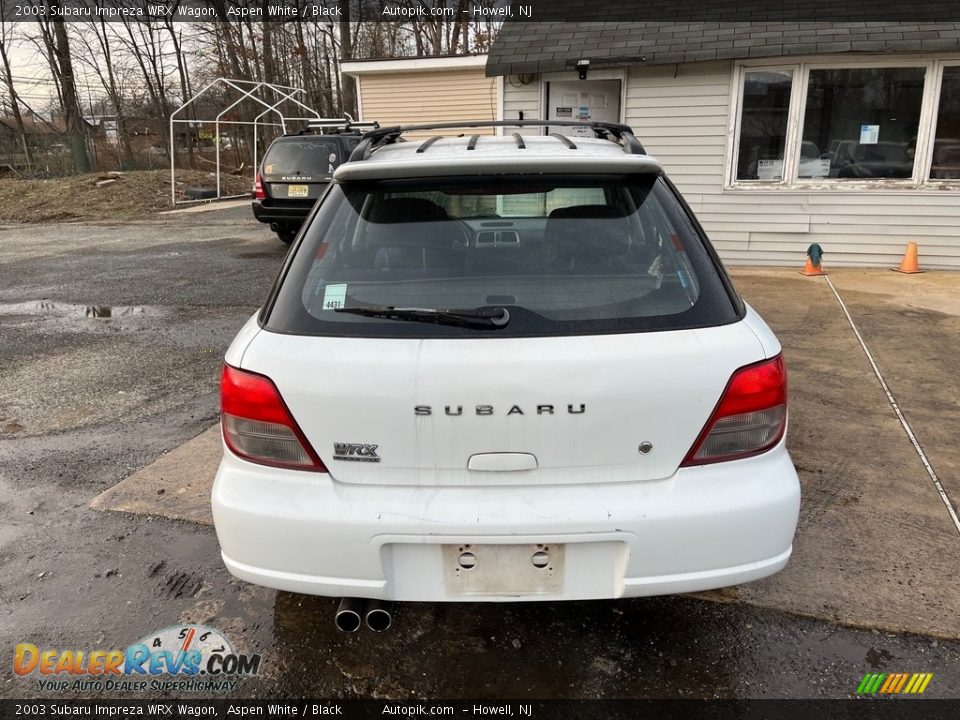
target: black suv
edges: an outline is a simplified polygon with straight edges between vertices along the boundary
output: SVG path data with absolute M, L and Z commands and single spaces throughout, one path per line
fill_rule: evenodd
M 253 189 L 253 214 L 258 221 L 268 224 L 284 243 L 290 244 L 315 203 L 330 182 L 333 172 L 341 163 L 346 162 L 361 138 L 362 131 L 347 125 L 328 134 L 316 134 L 311 130 L 279 137 L 269 146 L 259 167 Z

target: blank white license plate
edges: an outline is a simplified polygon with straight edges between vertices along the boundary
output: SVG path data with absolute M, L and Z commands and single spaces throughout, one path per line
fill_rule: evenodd
M 307 198 L 309 194 L 309 187 L 306 185 L 288 185 L 288 198 Z
M 442 554 L 446 591 L 452 595 L 506 595 L 515 596 L 561 594 L 564 586 L 565 545 L 560 544 L 480 545 L 442 545 Z

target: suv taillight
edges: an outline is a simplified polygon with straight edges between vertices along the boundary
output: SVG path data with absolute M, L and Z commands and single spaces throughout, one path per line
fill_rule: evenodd
M 278 467 L 323 472 L 327 470 L 297 425 L 273 382 L 265 376 L 224 365 L 221 377 L 221 421 L 223 436 L 227 446 L 235 455 L 257 463 Z
M 784 434 L 787 418 L 787 376 L 782 354 L 774 358 L 741 368 L 734 372 L 718 404 L 709 420 L 683 461 L 682 466 L 698 465 L 742 458 L 761 453 L 776 445 Z
M 257 174 L 254 182 L 252 191 L 253 193 L 254 199 L 261 200 L 266 199 L 266 194 L 263 187 L 263 183 L 261 175 Z

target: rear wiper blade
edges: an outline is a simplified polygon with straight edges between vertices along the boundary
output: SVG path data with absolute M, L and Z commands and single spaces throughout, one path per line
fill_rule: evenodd
M 401 321 L 425 322 L 463 327 L 478 327 L 494 329 L 505 327 L 510 322 L 510 315 L 507 309 L 502 307 L 470 309 L 444 309 L 367 305 L 363 306 L 335 308 L 335 312 L 354 314 L 367 317 L 382 318 Z

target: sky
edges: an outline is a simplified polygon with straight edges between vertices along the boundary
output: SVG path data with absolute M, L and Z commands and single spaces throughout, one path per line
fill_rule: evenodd
M 24 102 L 37 112 L 47 116 L 56 103 L 56 88 L 45 55 L 27 35 L 32 35 L 39 40 L 36 27 L 31 23 L 6 23 L 12 30 L 11 46 L 8 50 L 15 89 Z M 74 52 L 74 72 L 81 105 L 86 107 L 105 94 L 99 78 L 87 67 L 76 59 L 78 44 L 72 35 L 78 28 L 71 28 L 71 46 Z M 6 102 L 5 88 L 0 88 L 0 94 Z

